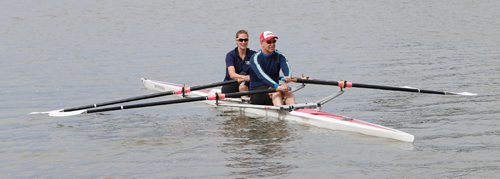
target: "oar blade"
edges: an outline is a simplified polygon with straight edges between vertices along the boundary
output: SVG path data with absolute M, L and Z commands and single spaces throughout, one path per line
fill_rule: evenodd
M 33 112 L 29 113 L 30 115 L 41 114 L 54 114 L 50 116 L 56 116 L 60 115 L 64 116 L 66 115 L 70 115 L 73 113 L 68 113 L 67 112 L 84 110 L 87 109 L 101 107 L 116 104 L 135 101 L 153 98 L 170 95 L 177 94 L 181 94 L 188 93 L 192 90 L 197 90 L 209 88 L 219 86 L 221 86 L 239 82 L 236 80 L 228 80 L 230 81 L 225 81 L 208 84 L 204 85 L 189 87 L 183 87 L 182 89 L 162 92 L 158 93 L 151 94 L 138 96 L 127 98 L 110 101 L 82 106 L 70 108 L 43 112 Z M 141 78 L 142 80 L 146 80 L 145 78 Z M 66 112 L 66 113 L 62 113 L 62 112 Z
M 446 92 L 453 95 L 471 96 L 477 96 L 478 94 L 477 93 L 463 92 Z
M 50 116 L 53 117 L 63 117 L 79 115 L 87 112 L 87 110 L 76 110 L 78 111 L 73 111 L 67 112 L 55 111 L 47 114 Z
M 33 115 L 44 114 L 48 114 L 56 112 L 60 112 L 64 109 L 60 109 L 56 110 L 42 112 L 31 112 L 27 114 L 29 115 Z

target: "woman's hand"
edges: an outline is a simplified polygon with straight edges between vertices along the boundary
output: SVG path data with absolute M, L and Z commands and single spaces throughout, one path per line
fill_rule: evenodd
M 250 76 L 249 75 L 245 75 L 244 77 L 243 75 L 243 80 L 249 82 L 250 80 Z

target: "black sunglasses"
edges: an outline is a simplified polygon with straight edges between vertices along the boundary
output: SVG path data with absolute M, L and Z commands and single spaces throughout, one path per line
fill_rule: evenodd
M 248 42 L 249 39 L 239 39 L 236 41 L 243 42 Z
M 270 41 L 266 41 L 266 43 L 271 44 L 275 44 L 276 42 L 276 40 L 268 40 Z

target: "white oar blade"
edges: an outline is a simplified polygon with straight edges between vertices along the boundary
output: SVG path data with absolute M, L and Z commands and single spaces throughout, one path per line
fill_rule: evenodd
M 48 114 L 62 111 L 64 109 L 60 109 L 56 110 L 42 112 L 32 112 L 28 114 L 30 115 L 45 114 Z
M 87 110 L 80 110 L 76 111 L 64 112 L 56 111 L 49 113 L 49 116 L 56 117 L 64 117 L 77 115 L 82 114 L 87 112 Z
M 461 92 L 457 93 L 453 92 L 453 94 L 457 95 L 470 96 L 475 96 L 479 94 L 467 92 Z

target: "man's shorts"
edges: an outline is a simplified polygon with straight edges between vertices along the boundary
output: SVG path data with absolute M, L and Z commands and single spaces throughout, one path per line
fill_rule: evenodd
M 258 94 L 250 95 L 250 102 L 251 104 L 266 105 L 273 105 L 271 98 L 270 98 L 268 93 L 264 93 L 262 94 Z M 270 88 L 266 86 L 261 86 L 252 90 L 262 90 Z

